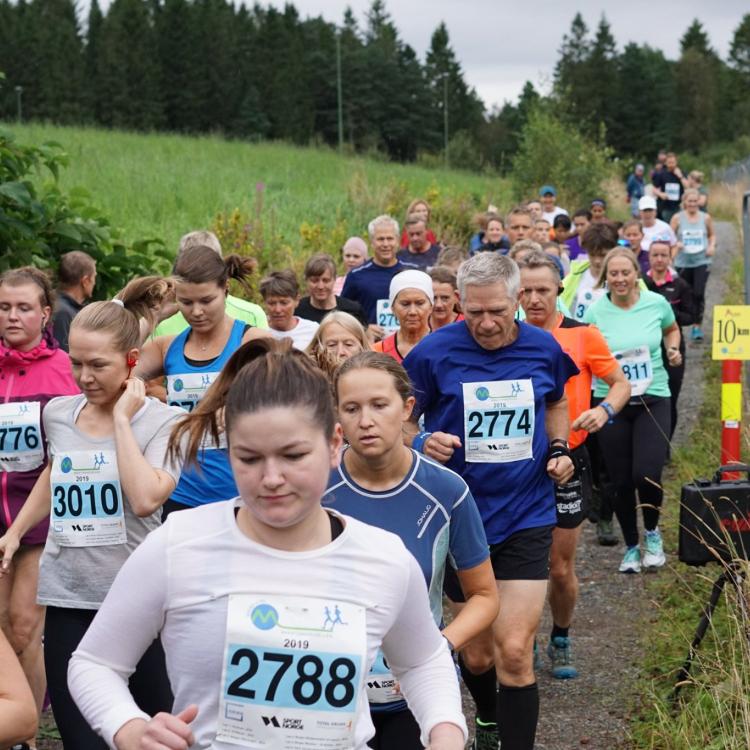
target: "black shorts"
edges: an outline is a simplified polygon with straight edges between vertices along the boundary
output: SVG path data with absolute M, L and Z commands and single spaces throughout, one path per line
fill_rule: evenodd
M 547 580 L 549 576 L 549 557 L 554 526 L 545 526 L 523 529 L 516 532 L 500 543 L 490 545 L 490 558 L 496 580 Z M 466 602 L 455 570 L 448 564 L 446 572 L 443 589 L 446 596 L 453 602 L 461 603 Z
M 555 485 L 555 496 L 557 512 L 557 528 L 572 529 L 578 528 L 588 516 L 592 501 L 592 471 L 590 458 L 586 446 L 582 444 L 571 451 L 571 455 L 575 468 L 575 473 L 573 479 L 564 485 Z

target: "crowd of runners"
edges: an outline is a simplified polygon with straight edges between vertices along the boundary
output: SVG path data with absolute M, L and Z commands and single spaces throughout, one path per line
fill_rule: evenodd
M 599 544 L 619 544 L 612 522 L 616 515 L 623 540 L 622 574 L 658 568 L 666 563 L 659 526 L 661 479 L 677 417 L 687 338 L 700 342 L 705 286 L 716 241 L 705 195 L 683 175 L 673 154 L 664 154 L 646 187 L 639 167 L 627 184 L 632 220 L 611 222 L 603 197 L 568 215 L 551 184 L 503 216 L 494 206 L 477 218 L 478 232 L 464 247 L 440 244 L 425 200 L 412 201 L 402 223 L 384 214 L 370 221 L 367 238 L 351 237 L 336 258 L 320 252 L 307 260 L 302 280 L 290 269 L 275 269 L 258 282 L 262 305 L 229 293 L 230 281 L 248 291 L 254 261 L 224 253 L 214 234 L 197 230 L 182 237 L 171 277 L 135 278 L 111 300 L 90 302 L 97 277 L 94 260 L 77 250 L 60 258 L 56 295 L 46 273 L 26 266 L 0 275 L 0 559 L 0 748 L 34 748 L 37 718 L 48 700 L 65 748 L 70 750 L 219 748 L 459 750 L 470 737 L 461 706 L 460 678 L 476 703 L 473 748 L 532 750 L 540 707 L 535 673 L 546 668 L 558 679 L 577 678 L 572 631 L 578 588 L 575 561 L 583 523 L 596 522 Z M 549 635 L 538 632 L 547 601 L 553 625 Z

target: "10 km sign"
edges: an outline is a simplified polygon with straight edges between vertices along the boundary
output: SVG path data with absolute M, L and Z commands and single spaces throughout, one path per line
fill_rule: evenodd
M 713 312 L 713 336 L 712 359 L 717 360 L 750 360 L 750 306 L 742 305 L 716 305 Z

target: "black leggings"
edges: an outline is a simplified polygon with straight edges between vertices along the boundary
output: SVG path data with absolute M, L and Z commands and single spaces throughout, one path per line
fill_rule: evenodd
M 378 750 L 424 750 L 420 738 L 420 730 L 415 718 L 408 709 L 399 711 L 387 711 L 371 712 L 371 716 L 376 732 L 375 736 L 368 742 L 368 747 Z
M 671 419 L 669 437 L 672 438 L 676 429 L 678 414 L 678 401 L 681 390 L 685 372 L 686 352 L 685 340 L 681 333 L 679 349 L 682 357 L 682 361 L 680 365 L 675 367 L 669 364 L 664 346 L 662 343 L 662 356 L 663 364 L 668 376 L 668 383 L 671 396 L 670 403 Z
M 96 610 L 90 610 L 46 607 L 44 659 L 50 699 L 53 713 L 65 750 L 107 750 L 107 745 L 90 727 L 79 711 L 68 690 L 67 678 L 68 662 L 96 614 Z M 140 708 L 151 716 L 161 711 L 171 711 L 173 698 L 166 670 L 164 655 L 160 642 L 157 638 L 144 654 L 129 682 L 130 690 Z
M 615 418 L 613 424 L 607 424 L 597 435 L 614 491 L 614 507 L 627 546 L 638 545 L 638 534 L 636 504 L 636 490 L 642 510 L 645 529 L 652 530 L 657 527 L 663 496 L 661 481 L 662 471 L 668 455 L 670 427 L 670 399 L 666 397 L 648 397 L 625 407 Z
M 692 289 L 694 317 L 694 325 L 701 326 L 705 307 L 705 291 L 710 272 L 710 265 L 702 265 L 694 267 L 677 269 L 680 277 L 686 281 Z

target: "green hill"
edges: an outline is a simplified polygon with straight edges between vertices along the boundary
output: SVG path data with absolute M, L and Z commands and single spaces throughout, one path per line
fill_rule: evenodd
M 170 249 L 176 247 L 177 240 L 185 231 L 214 225 L 218 213 L 240 212 L 234 218 L 235 228 L 248 226 L 253 243 L 282 246 L 294 253 L 314 249 L 336 250 L 339 242 L 349 234 L 365 235 L 367 221 L 381 212 L 391 212 L 401 222 L 410 199 L 424 196 L 434 205 L 434 225 L 447 239 L 463 237 L 469 231 L 468 217 L 491 202 L 506 208 L 511 201 L 507 182 L 463 172 L 391 164 L 359 157 L 340 156 L 329 149 L 301 148 L 278 143 L 249 143 L 228 141 L 218 137 L 190 137 L 154 134 L 147 135 L 82 128 L 5 124 L 20 142 L 34 144 L 50 141 L 59 142 L 70 156 L 70 165 L 60 178 L 63 188 L 84 187 L 128 240 L 161 237 Z

